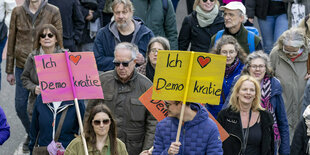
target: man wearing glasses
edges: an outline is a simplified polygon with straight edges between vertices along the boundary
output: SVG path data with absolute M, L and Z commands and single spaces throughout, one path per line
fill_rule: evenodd
M 208 113 L 206 109 L 201 105 L 196 103 L 186 102 L 184 113 L 183 123 L 180 134 L 180 138 L 179 142 L 175 142 L 178 128 L 179 121 L 182 105 L 183 103 L 179 101 L 165 101 L 168 112 L 168 117 L 161 121 L 157 124 L 156 129 L 154 144 L 154 149 L 152 153 L 153 155 L 162 154 L 184 154 L 188 155 L 192 154 L 211 155 L 219 155 L 223 154 L 222 145 L 218 129 L 215 123 L 208 117 Z
M 134 45 L 130 43 L 125 42 L 119 44 L 115 47 L 113 64 L 115 65 L 115 69 L 104 73 L 100 75 L 101 84 L 104 95 L 103 104 L 107 105 L 110 108 L 116 119 L 118 131 L 117 132 L 118 138 L 125 143 L 129 155 L 137 155 L 141 152 L 152 147 L 154 138 L 155 128 L 157 122 L 153 116 L 149 112 L 138 99 L 147 89 L 151 87 L 152 83 L 150 80 L 136 71 L 135 67 L 137 59 L 138 48 Z M 88 117 L 90 109 L 94 106 L 98 104 L 98 100 L 90 100 L 87 106 L 85 119 Z
M 230 35 L 234 37 L 247 54 L 248 54 L 254 51 L 261 50 L 262 50 L 262 46 L 260 38 L 253 33 L 253 32 L 249 31 L 245 28 L 243 24 L 247 21 L 246 10 L 245 6 L 240 2 L 233 1 L 224 6 L 221 6 L 219 10 L 224 11 L 224 20 L 225 28 L 223 32 L 219 31 L 219 32 L 212 37 L 211 42 L 212 48 L 216 43 L 216 42 L 221 36 L 219 38 L 219 33 L 221 32 L 223 36 L 224 35 Z M 250 33 L 252 34 L 247 34 Z
M 150 40 L 154 35 L 150 29 L 146 27 L 141 19 L 137 18 L 133 18 L 133 14 L 134 8 L 130 0 L 114 0 L 112 4 L 112 9 L 114 17 L 112 21 L 98 32 L 94 42 L 94 46 L 93 49 L 97 65 L 99 71 L 106 71 L 113 70 L 114 68 L 113 60 L 114 58 L 113 52 L 115 47 L 118 43 L 125 42 L 133 43 L 138 46 L 139 52 L 136 56 L 136 63 L 141 66 L 145 61 L 145 56 L 148 44 Z

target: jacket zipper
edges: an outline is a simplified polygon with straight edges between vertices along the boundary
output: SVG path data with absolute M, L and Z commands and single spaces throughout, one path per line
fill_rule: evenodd
M 230 135 L 236 137 L 240 142 L 242 146 L 242 142 L 241 139 L 237 136 L 233 134 L 230 134 Z M 240 150 L 238 154 L 239 155 L 241 152 L 241 148 L 240 146 Z

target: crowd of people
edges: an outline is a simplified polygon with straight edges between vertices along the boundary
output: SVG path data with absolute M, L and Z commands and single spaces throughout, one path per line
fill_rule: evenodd
M 23 152 L 35 155 L 48 154 L 56 155 L 61 154 L 69 155 L 84 154 L 84 136 L 89 154 L 119 155 L 182 154 L 239 155 L 298 155 L 309 154 L 310 142 L 310 63 L 309 59 L 310 27 L 310 5 L 302 0 L 187 0 L 188 14 L 184 19 L 178 34 L 175 14 L 178 0 L 95 0 L 91 1 L 73 0 L 24 0 L 23 5 L 17 6 L 15 0 L 0 0 L 0 32 L 3 34 L 2 25 L 8 29 L 7 35 L 0 42 L 1 56 L 7 42 L 6 66 L 7 82 L 11 85 L 15 85 L 15 106 L 16 112 L 27 134 L 23 147 Z M 154 117 L 138 99 L 151 87 L 154 78 L 159 50 L 171 50 L 203 52 L 226 56 L 226 65 L 219 105 L 202 104 L 190 102 L 172 101 L 164 101 L 169 116 L 158 123 Z M 61 53 L 65 51 L 73 52 L 84 51 L 93 52 L 94 54 L 104 96 L 104 99 L 78 100 L 79 111 L 73 101 L 62 101 L 43 104 L 34 57 L 38 55 Z M 10 127 L 4 112 L 0 106 L 0 146 L 10 137 Z M 221 142 L 221 133 L 210 115 L 217 119 L 218 123 L 226 130 L 230 137 Z M 84 135 L 80 133 L 79 117 L 83 118 Z M 254 27 L 254 17 L 256 17 L 260 31 Z M 181 131 L 177 131 L 180 119 L 182 123 Z M 185 109 L 182 118 L 181 109 Z

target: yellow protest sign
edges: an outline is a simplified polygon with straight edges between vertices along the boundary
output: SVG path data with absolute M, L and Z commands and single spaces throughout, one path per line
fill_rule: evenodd
M 226 62 L 226 57 L 224 56 L 206 53 L 198 52 L 194 52 L 190 77 L 187 97 L 186 101 L 193 102 L 206 103 L 214 105 L 218 105 L 221 94 Z M 158 52 L 155 74 L 153 84 L 153 93 L 152 98 L 156 100 L 170 100 L 183 101 L 185 91 L 186 83 L 189 71 L 191 53 L 190 51 L 163 51 Z

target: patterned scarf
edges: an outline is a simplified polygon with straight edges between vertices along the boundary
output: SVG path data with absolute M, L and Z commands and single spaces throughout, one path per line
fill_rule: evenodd
M 240 58 L 236 57 L 234 63 L 233 61 L 232 65 L 228 66 L 226 64 L 225 73 L 225 78 L 226 78 L 233 73 L 233 72 L 238 65 L 239 63 L 239 59 Z
M 280 139 L 280 135 L 277 123 L 276 115 L 275 114 L 275 110 L 271 103 L 270 104 L 271 92 L 271 82 L 270 78 L 265 75 L 261 83 L 261 106 L 270 112 L 271 112 L 272 115 L 274 119 L 274 125 L 273 123 L 274 131 L 274 137 L 275 141 L 278 141 Z

